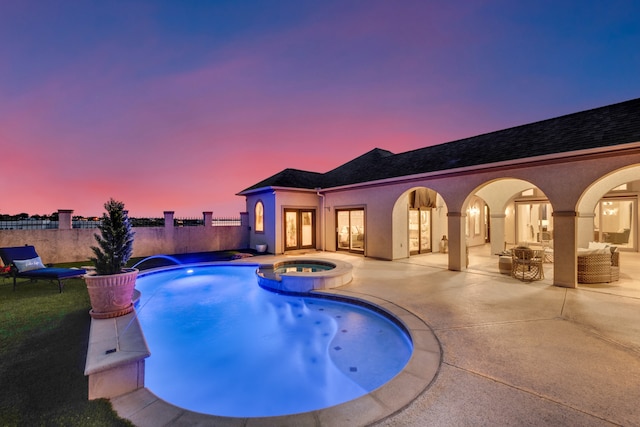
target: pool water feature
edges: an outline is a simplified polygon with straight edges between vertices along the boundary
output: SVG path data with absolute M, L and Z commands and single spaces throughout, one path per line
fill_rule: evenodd
M 159 397 L 185 409 L 210 414 L 239 417 L 257 417 L 301 413 L 334 405 L 354 399 L 379 387 L 400 372 L 411 357 L 412 345 L 408 335 L 388 317 L 360 306 L 318 298 L 278 295 L 256 285 L 255 266 L 215 266 L 173 270 L 141 276 L 136 286 L 142 293 L 138 311 L 141 324 L 152 354 L 146 362 L 146 386 Z

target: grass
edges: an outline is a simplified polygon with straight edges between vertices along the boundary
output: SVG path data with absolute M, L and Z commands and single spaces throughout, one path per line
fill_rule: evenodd
M 13 284 L 12 279 L 0 279 L 0 426 L 129 426 L 133 424 L 118 417 L 107 399 L 88 401 L 88 380 L 84 375 L 84 370 L 90 323 L 90 302 L 84 281 L 80 279 L 70 279 L 65 281 L 64 293 L 60 294 L 56 285 L 46 281 L 32 282 L 19 279 L 16 291 L 12 290 Z
M 132 426 L 129 422 L 118 417 L 107 399 L 88 400 L 88 380 L 84 375 L 84 369 L 90 329 L 90 303 L 84 279 L 66 279 L 63 293 L 59 293 L 57 285 L 46 281 L 33 282 L 20 279 L 14 292 L 12 279 L 0 279 L 0 426 Z M 223 251 L 175 256 L 182 262 L 193 262 L 227 260 L 239 255 L 239 251 Z M 172 264 L 162 259 L 152 259 L 141 264 L 139 268 L 146 269 Z M 90 264 L 86 262 L 57 264 L 58 267 L 77 267 Z M 129 266 L 142 259 L 130 259 Z

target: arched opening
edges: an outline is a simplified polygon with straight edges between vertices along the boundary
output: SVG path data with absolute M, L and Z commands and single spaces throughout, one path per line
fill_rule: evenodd
M 509 178 L 500 178 L 486 183 L 479 187 L 466 198 L 463 207 L 463 223 L 467 257 L 466 262 L 467 268 L 477 268 L 489 271 L 498 271 L 509 275 L 511 271 L 507 265 L 513 248 L 520 246 L 540 251 L 544 254 L 545 270 L 552 270 L 553 252 L 553 207 L 544 192 L 533 183 L 521 179 Z M 541 273 L 538 278 L 545 277 Z
M 578 247 L 588 248 L 590 242 L 608 243 L 615 246 L 622 251 L 638 252 L 638 230 L 639 226 L 638 207 L 638 199 L 640 192 L 640 165 L 634 165 L 610 173 L 592 184 L 581 197 L 576 210 L 579 216 L 578 227 Z
M 394 204 L 392 216 L 393 254 L 393 259 L 405 258 L 421 254 L 443 252 L 449 247 L 443 241 L 447 241 L 446 237 L 447 231 L 447 209 L 443 197 L 434 190 L 426 187 L 413 187 L 400 195 Z
M 640 193 L 640 165 L 634 165 L 611 172 L 595 182 L 585 190 L 577 205 L 577 280 L 578 286 L 633 286 L 640 264 L 640 257 L 638 253 L 638 232 L 640 221 L 638 214 L 638 201 Z
M 502 251 L 508 247 L 522 243 L 540 243 L 552 240 L 553 230 L 552 207 L 544 193 L 532 183 L 521 179 L 505 178 L 489 182 L 479 188 L 466 199 L 465 206 L 466 210 L 472 213 L 473 208 L 478 206 L 480 199 L 485 203 L 489 214 L 488 227 L 490 234 L 488 239 L 494 252 Z M 470 242 L 472 246 L 483 243 L 477 240 Z

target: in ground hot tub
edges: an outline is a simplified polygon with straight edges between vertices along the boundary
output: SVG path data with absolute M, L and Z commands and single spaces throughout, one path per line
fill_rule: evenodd
M 279 292 L 305 293 L 314 290 L 335 288 L 349 283 L 352 279 L 352 266 L 346 262 L 311 259 L 288 259 L 284 260 L 276 260 L 271 264 L 262 264 L 256 272 L 260 286 Z

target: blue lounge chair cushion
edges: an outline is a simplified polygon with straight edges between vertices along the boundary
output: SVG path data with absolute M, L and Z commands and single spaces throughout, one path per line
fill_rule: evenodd
M 16 277 L 32 278 L 37 279 L 39 278 L 44 279 L 58 280 L 67 278 L 83 276 L 87 272 L 83 269 L 64 268 L 48 267 L 39 269 L 31 270 L 24 272 L 20 272 L 16 273 Z
M 34 246 L 26 245 L 25 246 L 9 247 L 0 248 L 0 255 L 5 265 L 11 264 L 15 260 L 25 260 L 34 258 L 38 256 Z

